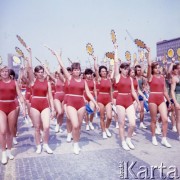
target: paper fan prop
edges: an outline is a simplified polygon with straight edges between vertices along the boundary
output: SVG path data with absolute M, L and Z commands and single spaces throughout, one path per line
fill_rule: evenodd
M 110 61 L 110 65 L 113 66 L 114 66 L 114 59 L 111 59 Z
M 167 54 L 169 58 L 172 58 L 174 55 L 174 50 L 172 48 L 168 50 Z
M 180 47 L 179 49 L 178 47 L 177 52 L 178 57 L 180 57 Z
M 144 51 L 140 51 L 139 56 L 141 61 L 144 61 Z
M 115 31 L 113 30 L 112 29 L 110 35 L 111 33 L 111 37 L 113 44 L 115 44 L 117 40 L 116 37 Z
M 105 54 L 107 58 L 112 59 L 114 59 L 115 54 L 113 53 L 115 52 L 108 52 Z
M 21 64 L 21 61 L 19 57 L 15 56 L 12 57 L 14 63 L 18 65 Z
M 16 35 L 17 38 L 24 47 L 27 48 L 27 46 L 23 39 L 18 35 Z
M 148 59 L 148 52 L 145 52 L 145 58 Z
M 125 57 L 127 61 L 130 61 L 131 59 L 131 53 L 128 51 L 125 52 Z
M 138 39 L 135 39 L 134 41 L 137 46 L 144 49 L 146 48 L 146 44 L 142 41 Z
M 165 53 L 162 59 L 162 62 L 163 64 L 167 63 L 167 58 Z
M 22 51 L 19 47 L 15 47 L 15 49 L 19 56 L 24 57 L 24 53 Z
M 94 51 L 93 47 L 91 43 L 88 43 L 86 46 L 86 50 L 89 55 L 93 55 Z
M 0 55 L 0 65 L 1 65 L 3 61 L 2 62 L 2 57 Z
M 137 58 L 137 54 L 135 52 L 133 55 L 133 60 L 136 60 Z

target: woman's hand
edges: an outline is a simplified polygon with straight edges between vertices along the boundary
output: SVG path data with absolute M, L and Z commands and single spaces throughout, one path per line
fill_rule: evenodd
M 56 111 L 54 110 L 52 110 L 51 113 L 50 119 L 53 120 L 56 115 Z
M 95 102 L 96 109 L 99 113 L 100 109 L 100 108 L 98 104 L 96 103 Z

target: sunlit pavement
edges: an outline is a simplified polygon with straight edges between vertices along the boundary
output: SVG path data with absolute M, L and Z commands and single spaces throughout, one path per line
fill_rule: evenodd
M 135 146 L 135 150 L 126 151 L 122 149 L 119 137 L 118 131 L 115 127 L 115 123 L 113 119 L 110 129 L 112 137 L 107 139 L 103 139 L 100 129 L 98 118 L 94 118 L 94 124 L 95 130 L 85 131 L 85 124 L 82 125 L 82 130 L 80 142 L 81 151 L 79 155 L 73 154 L 73 147 L 72 143 L 66 143 L 66 137 L 65 122 L 62 127 L 63 131 L 64 132 L 56 134 L 54 130 L 55 126 L 55 122 L 51 121 L 50 137 L 49 142 L 50 147 L 54 150 L 54 154 L 51 155 L 44 152 L 40 154 L 35 154 L 34 132 L 33 128 L 28 124 L 25 124 L 21 116 L 19 119 L 18 137 L 17 138 L 18 144 L 13 147 L 12 154 L 16 156 L 14 160 L 9 160 L 7 165 L 0 165 L 0 179 L 20 179 L 24 180 L 37 179 L 58 179 L 62 180 L 73 179 L 73 180 L 80 179 L 84 180 L 93 179 L 91 180 L 100 179 L 122 179 L 126 178 L 131 179 L 152 179 L 153 176 L 156 180 L 169 175 L 173 178 L 175 173 L 180 174 L 180 154 L 180 141 L 177 140 L 177 134 L 173 132 L 170 124 L 169 123 L 168 140 L 172 147 L 173 148 L 167 148 L 161 145 L 161 135 L 157 135 L 158 147 L 151 144 L 150 121 L 149 114 L 145 114 L 145 123 L 148 128 L 147 130 L 139 129 L 139 121 L 137 120 L 136 136 L 133 136 L 132 141 Z M 176 167 L 176 172 L 173 173 L 173 172 Z M 158 167 L 152 172 L 156 166 Z

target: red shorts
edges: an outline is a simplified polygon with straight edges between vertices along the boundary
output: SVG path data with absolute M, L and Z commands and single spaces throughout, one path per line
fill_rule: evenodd
M 158 107 L 163 101 L 164 103 L 164 95 L 162 94 L 154 93 L 150 93 L 150 94 L 149 98 L 148 103 L 153 103 L 157 105 Z
M 110 94 L 103 94 L 99 93 L 97 98 L 97 102 L 103 104 L 105 106 L 109 103 L 111 102 L 111 98 Z
M 64 101 L 65 93 L 63 92 L 56 92 L 54 96 L 54 101 L 56 99 L 60 101 L 62 104 L 63 99 Z
M 118 95 L 118 91 L 114 91 L 113 94 L 113 99 L 116 99 Z
M 69 95 L 67 94 L 65 94 L 64 99 L 64 104 L 67 104 Z
M 78 110 L 84 106 L 85 106 L 84 98 L 80 96 L 74 96 L 68 95 L 67 106 L 72 106 L 73 107 L 77 110 Z
M 118 94 L 116 101 L 116 105 L 118 105 L 123 106 L 126 110 L 131 104 L 132 106 L 133 102 L 132 94 L 128 93 L 130 94 Z
M 86 93 L 84 93 L 85 100 L 86 99 L 89 103 L 90 100 Z M 95 96 L 93 92 L 92 91 L 91 93 L 94 98 Z
M 27 92 L 25 95 L 25 99 L 29 101 L 31 96 L 30 92 Z
M 16 107 L 16 102 L 14 101 L 10 102 L 0 102 L 0 110 L 2 111 L 7 115 L 11 112 L 16 109 L 17 105 Z
M 40 112 L 41 112 L 45 109 L 49 107 L 49 105 L 48 101 L 46 97 L 44 98 L 36 98 L 32 97 L 31 102 L 31 108 L 33 108 L 39 111 Z

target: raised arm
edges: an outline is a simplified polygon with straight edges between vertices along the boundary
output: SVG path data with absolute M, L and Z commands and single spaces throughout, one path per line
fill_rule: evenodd
M 71 76 L 68 72 L 65 66 L 64 65 L 64 64 L 61 57 L 61 53 L 55 52 L 54 50 L 54 53 L 52 52 L 56 57 L 61 68 L 62 68 L 64 75 L 67 80 L 70 80 L 71 78 Z
M 94 56 L 92 56 L 94 61 L 94 67 L 96 78 L 95 78 L 97 82 L 99 80 L 99 76 L 97 62 L 97 58 Z
M 119 73 L 118 60 L 118 46 L 115 42 L 114 46 L 115 50 L 114 66 L 114 75 L 115 77 L 120 74 Z
M 32 53 L 31 48 L 28 47 L 26 48 L 29 54 L 29 58 L 27 58 L 27 72 L 29 79 L 30 84 L 32 84 L 34 80 L 34 73 L 32 67 Z
M 150 48 L 146 47 L 147 52 L 148 50 L 148 55 L 147 59 L 148 65 L 147 78 L 149 83 L 151 81 L 152 77 L 151 70 L 152 72 L 151 65 L 152 63 L 150 59 L 151 58 L 150 55 Z

